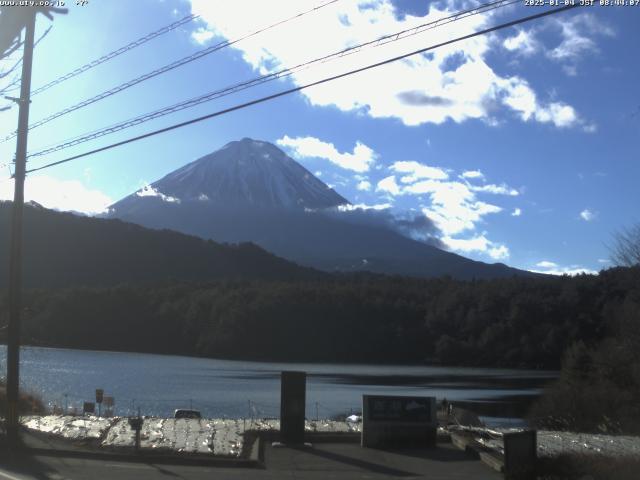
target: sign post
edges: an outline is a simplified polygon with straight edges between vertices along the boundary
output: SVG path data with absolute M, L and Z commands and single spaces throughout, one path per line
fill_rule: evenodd
M 102 389 L 96 389 L 95 394 L 96 403 L 98 404 L 98 416 L 101 416 L 101 405 L 103 401 L 104 395 L 104 390 Z
M 105 404 L 105 416 L 111 417 L 114 413 L 113 408 L 115 404 L 115 400 L 113 396 L 104 396 L 103 401 L 104 406 Z
M 135 433 L 135 449 L 138 453 L 140 449 L 140 434 L 144 420 L 138 413 L 138 417 L 132 417 L 128 419 L 128 423 Z
M 420 446 L 435 447 L 437 436 L 437 421 L 435 397 L 382 396 L 363 395 L 363 419 L 361 441 L 363 447 L 377 447 Z

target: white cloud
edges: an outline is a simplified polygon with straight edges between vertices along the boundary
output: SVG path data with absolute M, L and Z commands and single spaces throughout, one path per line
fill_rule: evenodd
M 547 56 L 552 59 L 559 61 L 575 61 L 585 55 L 598 51 L 598 43 L 594 41 L 594 37 L 599 36 L 615 36 L 614 30 L 590 13 L 586 13 L 561 19 L 554 19 L 553 24 L 560 30 L 561 42 L 554 48 L 548 51 Z
M 481 171 L 477 170 L 473 170 L 469 171 L 465 171 L 461 174 L 463 178 L 474 179 L 483 179 L 484 175 Z
M 359 204 L 343 204 L 336 207 L 338 211 L 343 211 L 366 210 L 375 210 L 377 211 L 390 209 L 393 205 L 389 203 L 385 203 L 370 205 L 361 203 Z
M 392 175 L 383 179 L 378 182 L 376 190 L 391 194 L 392 195 L 398 195 L 402 192 L 400 188 L 396 181 L 395 176 Z
M 136 195 L 140 197 L 157 197 L 164 201 L 168 203 L 178 203 L 182 202 L 178 198 L 166 195 L 158 191 L 158 189 L 151 186 L 147 184 L 143 188 L 136 192 Z M 199 200 L 203 200 L 200 197 Z
M 468 185 L 458 182 L 446 182 L 424 181 L 404 188 L 406 192 L 430 195 L 431 205 L 423 209 L 424 213 L 431 218 L 446 235 L 458 234 L 467 230 L 473 230 L 482 217 L 488 214 L 500 212 L 502 209 L 498 206 L 477 200 L 476 196 Z
M 442 237 L 443 242 L 451 249 L 462 253 L 468 253 L 475 252 L 484 253 L 493 259 L 498 260 L 509 258 L 510 253 L 508 248 L 504 245 L 492 242 L 486 238 L 485 234 L 481 234 L 467 239 L 453 238 L 449 236 Z
M 615 37 L 615 31 L 600 19 L 590 13 L 584 13 L 567 17 L 560 17 L 550 18 L 545 22 L 528 30 L 520 29 L 516 35 L 508 37 L 502 41 L 502 46 L 506 49 L 522 56 L 529 56 L 542 51 L 547 58 L 562 64 L 562 70 L 569 76 L 577 76 L 578 72 L 577 64 L 585 55 L 592 55 L 599 52 L 597 37 Z M 546 37 L 552 37 L 547 33 L 553 33 L 553 37 L 560 38 L 554 45 L 542 45 L 542 42 L 536 39 L 536 34 L 544 32 Z
M 531 269 L 532 272 L 554 275 L 566 275 L 573 276 L 581 274 L 589 274 L 594 275 L 598 273 L 597 271 L 577 265 L 565 266 L 560 266 L 553 262 L 547 261 L 541 261 L 536 264 L 537 269 Z
M 594 220 L 597 214 L 588 209 L 584 209 L 581 213 L 580 211 L 580 216 L 583 220 L 588 222 Z
M 448 178 L 448 173 L 443 169 L 426 165 L 415 161 L 396 161 L 389 168 L 394 172 L 408 174 L 400 178 L 402 183 L 411 183 L 423 179 L 431 179 L 444 180 Z
M 573 107 L 560 103 L 554 103 L 549 104 L 548 108 L 538 108 L 535 114 L 537 120 L 544 123 L 550 122 L 554 123 L 556 127 L 567 127 L 575 125 L 578 121 L 577 115 Z
M 549 261 L 544 260 L 546 261 L 541 261 L 537 263 L 536 262 L 536 267 L 538 267 L 548 269 L 552 269 L 557 267 L 558 266 L 556 263 Z
M 197 43 L 202 44 L 207 42 L 214 37 L 214 33 L 206 28 L 200 27 L 192 33 L 192 37 Z
M 488 253 L 490 257 L 496 260 L 506 259 L 510 256 L 510 252 L 508 248 L 504 245 L 500 245 L 489 248 Z
M 495 125 L 499 107 L 515 110 L 523 121 L 553 122 L 556 126 L 570 126 L 579 118 L 572 107 L 561 102 L 550 104 L 540 101 L 525 79 L 515 76 L 502 76 L 494 71 L 487 59 L 494 48 L 502 48 L 488 36 L 479 36 L 431 51 L 429 55 L 416 55 L 400 61 L 301 91 L 312 106 L 332 106 L 376 118 L 396 118 L 411 126 L 427 123 L 440 124 L 448 120 L 459 123 L 471 119 L 480 119 Z M 427 16 L 399 15 L 391 0 L 355 0 L 331 5 L 233 45 L 247 63 L 263 74 L 298 65 L 312 59 L 397 32 L 413 28 L 453 14 L 453 2 L 431 2 Z M 463 35 L 469 34 L 494 23 L 494 12 L 475 15 L 393 42 L 389 42 L 298 71 L 288 78 L 297 85 L 302 85 Z M 192 12 L 199 15 L 211 33 L 229 39 L 236 39 L 247 33 L 247 10 L 252 12 L 251 18 L 261 20 L 254 28 L 273 23 L 316 6 L 316 0 L 299 0 L 295 2 L 278 2 L 191 0 Z M 523 50 L 530 43 L 523 35 L 505 43 L 509 46 Z M 203 43 L 208 37 L 198 29 L 193 38 Z
M 526 81 L 518 77 L 512 77 L 504 82 L 504 97 L 503 102 L 509 106 L 518 113 L 523 121 L 535 120 L 541 123 L 552 123 L 558 127 L 568 127 L 576 125 L 580 123 L 578 116 L 574 109 L 570 106 L 561 102 L 552 102 L 546 105 L 540 104 L 535 93 Z
M 286 135 L 282 138 L 277 140 L 277 144 L 281 146 L 290 148 L 294 156 L 300 158 L 309 157 L 313 157 L 326 159 L 344 169 L 359 172 L 367 172 L 375 162 L 377 155 L 371 148 L 357 140 L 353 153 L 340 153 L 332 143 L 326 142 L 312 136 L 292 138 Z
M 360 180 L 357 185 L 356 188 L 361 191 L 368 191 L 370 190 L 372 185 L 371 184 L 369 181 L 365 180 Z
M 524 30 L 519 30 L 518 34 L 514 36 L 506 38 L 503 42 L 503 47 L 508 50 L 515 52 L 524 56 L 528 56 L 537 52 L 539 48 L 539 42 L 534 37 L 533 31 L 529 31 L 522 29 Z
M 482 219 L 487 214 L 500 212 L 502 209 L 498 206 L 477 200 L 476 195 L 467 184 L 455 181 L 445 182 L 430 180 L 424 180 L 402 188 L 402 193 L 406 194 L 423 195 L 428 194 L 430 199 L 430 205 L 423 208 L 423 213 L 433 220 L 441 231 L 446 235 L 458 234 L 467 230 L 473 230 L 476 223 Z
M 25 201 L 33 201 L 47 208 L 63 211 L 72 211 L 92 215 L 106 212 L 108 206 L 112 204 L 113 200 L 101 191 L 87 188 L 82 182 L 75 180 L 62 180 L 43 175 L 39 176 L 29 176 L 25 182 Z M 12 180 L 0 181 L 0 200 L 12 200 L 14 185 Z
M 518 196 L 519 192 L 515 189 L 511 188 L 504 184 L 499 185 L 491 184 L 480 186 L 471 186 L 472 191 L 489 193 L 501 195 Z
M 511 214 L 511 216 L 518 217 L 516 216 L 521 216 L 522 212 L 522 210 L 521 209 L 516 207 Z
M 467 239 L 457 239 L 450 237 L 444 237 L 443 240 L 449 247 L 455 250 L 463 252 L 480 251 L 486 251 L 489 241 L 483 236 L 478 236 Z
M 419 196 L 428 195 L 430 204 L 422 207 L 422 212 L 431 219 L 444 234 L 451 237 L 466 231 L 472 231 L 485 215 L 502 212 L 502 207 L 482 201 L 477 198 L 477 193 L 487 193 L 516 196 L 520 193 L 516 190 L 511 188 L 504 184 L 500 185 L 490 184 L 478 187 L 465 182 L 449 180 L 447 172 L 442 169 L 425 165 L 418 162 L 409 161 L 393 163 L 388 169 L 396 172 L 409 174 L 400 178 L 399 184 L 395 175 L 388 176 L 378 182 L 377 190 L 394 196 L 403 195 L 415 195 Z M 470 178 L 478 178 L 479 173 L 474 171 Z
M 360 208 L 367 209 L 382 209 L 391 208 L 392 197 L 403 195 L 417 195 L 425 202 L 421 207 L 422 213 L 431 220 L 443 235 L 442 241 L 448 248 L 462 253 L 477 252 L 496 260 L 508 258 L 510 253 L 506 245 L 495 243 L 488 239 L 485 233 L 464 237 L 464 232 L 473 232 L 486 215 L 502 212 L 502 207 L 480 200 L 477 195 L 485 194 L 517 196 L 519 192 L 503 183 L 499 184 L 490 183 L 477 186 L 470 184 L 467 179 L 485 178 L 480 170 L 468 170 L 458 176 L 464 181 L 450 180 L 449 172 L 443 168 L 431 166 L 415 161 L 396 161 L 387 168 L 394 173 L 383 178 L 377 182 L 375 191 L 388 195 L 388 202 L 373 206 L 359 205 L 340 207 L 348 210 Z M 318 140 L 314 139 L 309 144 L 285 137 L 277 142 L 282 145 L 313 146 L 306 148 L 302 147 L 303 153 L 317 152 Z M 352 176 L 357 182 L 357 189 L 367 191 L 372 188 L 371 180 L 363 175 L 356 174 Z M 333 145 L 320 141 L 320 147 L 324 149 Z M 333 149 L 330 154 L 341 154 Z M 516 209 L 514 214 L 519 216 L 520 210 Z M 428 200 L 421 197 L 428 196 Z
M 473 201 L 459 197 L 454 189 L 437 192 L 431 196 L 432 206 L 423 209 L 423 212 L 434 221 L 439 228 L 446 234 L 452 235 L 475 229 L 476 224 L 485 216 L 492 213 L 498 213 L 502 211 L 501 207 L 483 202 L 479 201 Z

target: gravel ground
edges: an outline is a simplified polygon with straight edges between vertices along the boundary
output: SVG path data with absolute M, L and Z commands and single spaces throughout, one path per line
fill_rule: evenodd
M 552 457 L 564 454 L 597 454 L 609 457 L 633 457 L 640 458 L 640 437 L 636 436 L 593 434 L 559 431 L 553 431 L 539 430 L 537 433 L 538 457 Z M 508 432 L 519 431 L 519 429 L 494 429 L 472 428 L 460 428 L 475 433 L 478 441 L 495 450 L 503 453 L 503 447 L 502 434 Z

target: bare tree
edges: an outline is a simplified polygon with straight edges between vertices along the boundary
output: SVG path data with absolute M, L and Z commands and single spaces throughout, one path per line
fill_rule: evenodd
M 640 265 L 640 223 L 636 223 L 630 227 L 624 229 L 617 232 L 613 235 L 613 244 L 609 247 L 611 259 L 614 264 L 621 266 L 631 266 Z

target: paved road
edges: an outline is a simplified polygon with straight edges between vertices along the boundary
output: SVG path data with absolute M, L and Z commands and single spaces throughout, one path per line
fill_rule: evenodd
M 312 448 L 296 449 L 288 448 L 276 449 L 268 446 L 265 452 L 265 461 L 268 472 L 278 473 L 278 478 L 305 479 L 372 479 L 409 478 L 437 480 L 471 479 L 478 480 L 503 479 L 502 475 L 494 471 L 486 465 L 449 444 L 439 444 L 437 449 L 396 452 L 362 448 L 357 444 L 317 444 Z
M 471 479 L 478 480 L 495 480 L 504 478 L 481 462 L 470 457 L 449 444 L 441 444 L 437 449 L 397 453 L 363 448 L 356 444 L 323 444 L 319 443 L 310 448 L 274 448 L 267 444 L 265 450 L 265 468 L 222 468 L 214 467 L 159 465 L 151 463 L 140 463 L 47 456 L 3 457 L 0 461 L 0 480 L 119 480 L 174 479 L 195 480 L 216 478 L 220 480 L 253 479 L 259 480 L 284 479 L 319 480 L 411 478 L 437 480 Z
M 35 457 L 31 465 L 0 466 L 0 480 L 92 480 L 137 479 L 141 480 L 165 478 L 170 479 L 201 480 L 214 478 L 239 480 L 245 478 L 278 478 L 265 476 L 255 477 L 246 474 L 246 472 L 253 473 L 253 469 L 222 469 L 207 467 L 157 465 L 153 464 L 89 460 L 73 458 L 62 459 L 55 457 Z

